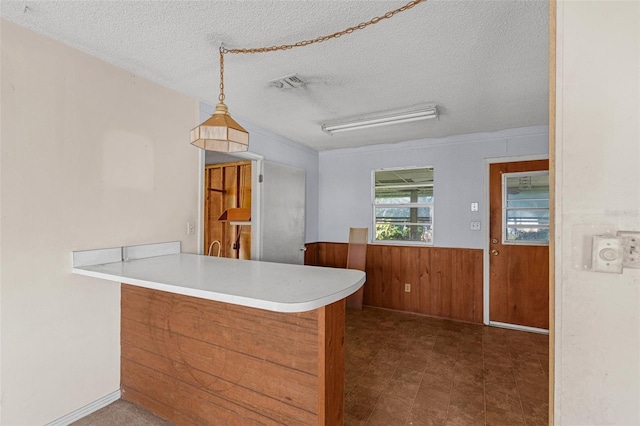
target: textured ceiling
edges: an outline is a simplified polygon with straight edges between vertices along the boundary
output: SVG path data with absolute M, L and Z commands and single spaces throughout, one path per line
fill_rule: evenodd
M 336 40 L 282 52 L 225 56 L 225 94 L 231 114 L 318 150 L 367 145 L 467 133 L 548 124 L 548 1 L 516 0 L 484 1 L 429 0 L 399 15 Z M 214 105 L 218 94 L 218 44 L 223 41 L 227 48 L 241 48 L 290 43 L 331 33 L 367 20 L 402 5 L 407 1 L 269 1 L 2 1 L 0 13 L 5 18 L 182 93 Z M 320 130 L 321 123 L 433 103 L 438 105 L 441 115 L 439 119 L 329 135 Z M 307 84 L 299 88 L 282 90 L 270 86 L 268 82 L 296 72 Z

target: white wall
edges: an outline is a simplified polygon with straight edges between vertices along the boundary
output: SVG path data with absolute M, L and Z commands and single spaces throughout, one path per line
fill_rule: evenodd
M 318 242 L 318 175 L 318 152 L 303 145 L 255 125 L 235 115 L 230 106 L 230 113 L 249 133 L 249 152 L 261 155 L 266 160 L 300 168 L 305 170 L 305 185 L 306 191 L 305 198 L 306 202 L 305 211 L 305 242 Z M 209 118 L 215 109 L 207 104 L 200 104 L 200 120 L 203 121 Z
M 484 232 L 470 231 L 470 221 L 482 221 L 484 194 L 484 158 L 548 154 L 548 126 L 539 126 L 494 132 L 463 135 L 349 149 L 326 151 L 320 152 L 319 241 L 347 242 L 349 227 L 372 227 L 372 170 L 383 168 L 420 166 L 434 166 L 434 246 L 447 247 L 482 248 Z M 470 212 L 470 202 L 480 202 L 480 212 Z
M 556 225 L 558 229 L 556 255 L 555 417 L 557 425 L 640 425 L 640 270 L 625 269 L 622 275 L 587 272 L 574 269 L 573 245 L 580 243 L 581 227 L 593 224 L 612 224 L 619 229 L 640 230 L 640 73 L 640 3 L 636 1 L 558 1 L 557 74 L 557 168 Z
M 196 236 L 185 236 L 185 222 L 197 220 L 198 150 L 189 144 L 189 131 L 198 124 L 198 105 L 195 101 L 3 20 L 1 31 L 2 74 L 1 79 L 1 228 L 0 247 L 2 252 L 1 289 L 2 425 L 43 425 L 119 389 L 120 344 L 120 292 L 118 284 L 71 274 L 71 251 L 76 250 L 175 240 L 182 240 L 184 251 L 196 251 Z
M 225 163 L 232 162 L 236 162 L 244 159 L 228 154 L 220 152 L 210 151 L 205 151 L 205 165 Z

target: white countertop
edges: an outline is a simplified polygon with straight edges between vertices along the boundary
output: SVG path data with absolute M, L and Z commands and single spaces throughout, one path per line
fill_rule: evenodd
M 364 284 L 366 276 L 362 271 L 344 269 L 283 264 L 212 257 L 181 253 L 139 259 L 85 266 L 77 266 L 72 269 L 74 273 L 194 297 L 279 312 L 303 312 L 322 307 L 342 299 L 354 293 Z

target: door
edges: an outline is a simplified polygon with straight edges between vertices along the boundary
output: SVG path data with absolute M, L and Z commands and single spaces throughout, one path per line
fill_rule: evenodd
M 500 163 L 490 164 L 490 221 L 489 274 L 490 300 L 489 313 L 490 323 L 498 323 L 530 327 L 547 330 L 549 326 L 549 187 L 548 160 Z
M 305 171 L 300 169 L 272 162 L 264 161 L 261 204 L 262 217 L 261 260 L 280 263 L 299 264 L 304 264 L 305 222 Z

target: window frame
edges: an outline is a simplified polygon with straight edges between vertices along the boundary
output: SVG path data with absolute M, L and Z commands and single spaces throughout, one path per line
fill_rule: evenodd
M 509 208 L 507 206 L 507 191 L 505 191 L 507 180 L 509 178 L 524 176 L 546 175 L 549 176 L 549 170 L 536 170 L 538 171 L 516 172 L 506 172 L 502 174 L 501 178 L 502 216 L 501 223 L 502 227 L 501 232 L 502 245 L 542 246 L 549 246 L 549 241 L 535 240 L 507 240 L 507 210 L 545 210 L 550 212 L 550 197 L 549 200 L 549 207 L 539 207 L 519 208 L 515 207 Z M 550 223 L 549 225 L 511 226 L 511 228 L 537 228 L 550 229 Z
M 370 234 L 370 244 L 391 245 L 424 246 L 433 246 L 434 242 L 435 218 L 435 166 L 410 166 L 408 167 L 398 167 L 373 169 L 371 173 L 371 196 L 372 216 L 371 220 L 372 226 L 372 230 Z M 395 171 L 414 170 L 417 169 L 431 169 L 433 174 L 433 179 L 431 185 L 433 189 L 432 203 L 411 203 L 389 204 L 376 204 L 376 172 L 387 171 Z M 386 208 L 429 208 L 431 213 L 431 241 L 392 240 L 380 240 L 376 239 L 376 208 Z M 426 185 L 415 185 L 423 188 Z

